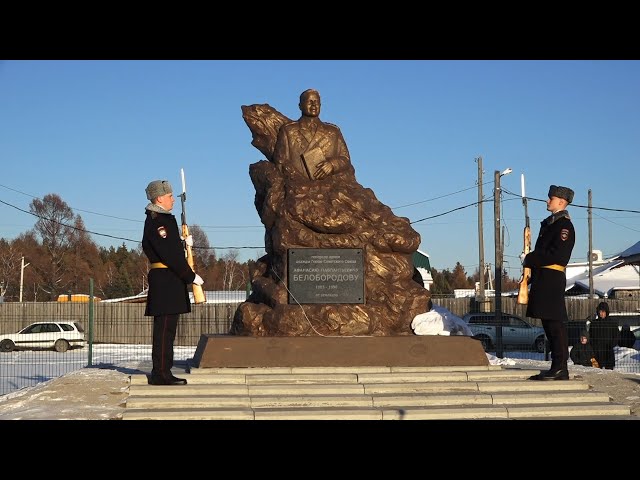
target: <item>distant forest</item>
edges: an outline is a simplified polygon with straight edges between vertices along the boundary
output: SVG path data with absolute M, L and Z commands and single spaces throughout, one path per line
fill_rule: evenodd
M 124 243 L 119 247 L 99 247 L 91 238 L 80 215 L 76 215 L 61 197 L 55 194 L 48 194 L 41 199 L 34 199 L 30 204 L 30 213 L 38 218 L 33 228 L 11 240 L 0 238 L 0 296 L 7 302 L 28 301 L 54 301 L 61 294 L 89 294 L 89 279 L 93 279 L 94 295 L 103 299 L 119 298 L 137 295 L 147 288 L 146 280 L 149 264 L 140 244 L 134 249 L 127 249 Z M 204 290 L 246 290 L 256 261 L 252 260 L 242 263 L 238 261 L 239 251 L 233 249 L 219 257 L 210 245 L 206 234 L 197 224 L 189 225 L 189 230 L 194 240 L 193 252 L 197 272 L 205 281 Z M 453 270 L 431 271 L 434 282 L 431 290 L 433 294 L 452 294 L 455 288 L 474 288 L 479 276 L 477 270 L 472 277 L 467 276 L 463 266 L 458 262 Z M 502 286 L 504 290 L 516 289 L 518 280 L 509 279 L 504 271 Z
M 94 295 L 103 299 L 118 298 L 137 295 L 147 288 L 146 280 L 149 264 L 140 244 L 134 249 L 127 249 L 124 243 L 119 247 L 100 248 L 91 238 L 80 215 L 74 215 L 73 211 L 57 194 L 48 194 L 42 199 L 35 199 L 29 204 L 30 212 L 38 218 L 33 228 L 12 240 L 0 239 L 0 295 L 6 302 L 19 301 L 22 286 L 22 301 L 55 301 L 60 294 L 89 294 L 89 279 L 93 279 Z M 246 290 L 249 279 L 249 269 L 253 268 L 254 260 L 238 263 L 239 251 L 231 250 L 219 258 L 210 246 L 206 233 L 196 224 L 188 226 L 194 241 L 193 252 L 197 272 L 205 281 L 205 290 Z

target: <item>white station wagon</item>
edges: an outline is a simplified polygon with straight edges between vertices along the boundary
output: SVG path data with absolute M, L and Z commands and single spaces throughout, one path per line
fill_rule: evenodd
M 84 330 L 81 324 L 77 322 L 36 322 L 22 329 L 17 333 L 13 334 L 0 334 L 0 352 L 10 352 L 16 349 L 53 349 L 58 352 L 65 352 L 70 348 L 77 347 L 82 348 L 85 344 L 85 335 Z

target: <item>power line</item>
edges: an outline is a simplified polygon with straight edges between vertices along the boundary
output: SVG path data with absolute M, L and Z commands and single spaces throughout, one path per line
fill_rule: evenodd
M 126 241 L 138 244 L 141 243 L 141 240 L 136 240 L 124 237 L 120 237 L 96 232 L 89 230 L 78 228 L 72 225 L 65 224 L 54 219 L 47 218 L 25 210 L 1 200 L 0 203 L 4 204 L 10 207 L 38 218 L 55 223 L 64 227 L 70 228 L 76 231 L 98 236 L 110 238 L 118 240 Z M 199 247 L 193 246 L 194 249 L 206 250 L 225 249 L 264 249 L 264 246 L 225 246 L 203 247 Z
M 625 209 L 621 209 L 602 207 L 597 207 L 591 206 L 590 208 L 600 210 L 620 212 L 629 213 L 636 213 L 640 214 L 640 211 L 636 210 Z M 545 199 L 540 199 L 526 196 L 526 199 L 545 203 L 548 201 Z M 588 205 L 583 205 L 571 203 L 571 208 L 589 208 Z M 518 199 L 522 198 L 521 195 L 516 194 L 507 190 L 508 189 L 503 189 L 504 192 L 517 197 Z
M 625 228 L 632 231 L 636 232 L 640 232 L 640 230 L 637 230 L 618 223 L 608 219 L 600 215 L 595 214 L 597 217 L 603 220 L 620 227 Z
M 136 240 L 87 230 L 82 230 L 70 225 L 65 225 L 54 220 L 45 218 L 45 220 L 52 221 L 66 227 L 94 235 L 104 237 L 135 243 L 140 243 L 140 240 Z M 442 216 L 471 207 L 479 205 L 480 202 L 475 202 L 440 213 L 409 222 L 414 224 Z M 477 188 L 477 185 L 429 199 L 400 206 L 393 208 L 397 209 L 420 204 L 454 195 L 460 193 Z M 74 208 L 72 210 L 115 219 L 132 222 L 142 223 L 142 220 L 135 220 Z M 209 247 L 208 249 L 264 249 L 264 246 L 221 246 L 219 247 Z M 602 207 L 595 207 L 591 206 L 591 209 L 629 213 L 640 213 L 638 210 L 622 209 Z M 221 226 L 199 225 L 200 228 L 260 228 L 263 226 L 251 226 L 247 225 L 237 226 Z M 39 218 L 44 218 L 9 203 L 0 200 L 1 203 L 25 213 L 35 216 Z M 0 187 L 13 191 L 32 198 L 40 198 L 4 185 L 0 184 Z M 507 199 L 506 201 L 521 199 L 521 195 L 516 194 L 503 187 L 501 191 L 514 197 L 513 199 Z M 638 230 L 615 223 L 603 217 L 599 217 L 611 223 L 637 232 Z M 529 200 L 546 203 L 546 200 L 532 197 L 525 197 Z M 583 208 L 589 208 L 588 206 L 577 204 L 572 204 L 572 207 Z M 483 199 L 482 203 L 489 202 L 491 199 Z M 194 248 L 207 249 L 207 248 L 194 246 Z M 484 182 L 483 185 L 492 183 L 494 182 Z
M 69 207 L 74 211 L 86 213 L 109 218 L 131 222 L 140 223 L 144 223 L 144 220 L 135 219 L 131 219 L 110 215 L 77 208 Z M 225 225 L 219 226 L 213 225 L 197 225 L 201 228 L 262 228 L 262 225 Z M 42 198 L 11 188 L 5 185 L 0 184 L 0 187 L 13 191 L 32 198 L 42 200 Z M 1 202 L 14 208 L 20 209 L 19 208 L 5 202 Z
M 395 207 L 390 207 L 393 209 L 398 209 L 410 206 L 412 206 L 440 199 L 460 193 L 470 190 L 478 188 L 478 184 L 473 186 L 454 192 L 446 194 L 440 196 L 425 200 L 416 202 Z M 494 183 L 492 182 L 484 182 L 482 185 L 489 183 Z
M 480 203 L 488 202 L 490 200 L 484 200 L 481 202 L 474 202 L 470 204 L 455 208 L 451 210 L 438 214 L 428 217 L 413 221 L 410 222 L 410 224 L 418 223 L 429 219 L 435 218 L 451 213 L 455 211 L 461 210 L 472 206 L 476 206 Z

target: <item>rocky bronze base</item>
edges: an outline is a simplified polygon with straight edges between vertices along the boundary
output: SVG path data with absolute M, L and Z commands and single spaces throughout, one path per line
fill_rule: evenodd
M 489 364 L 488 359 L 480 342 L 468 336 L 424 336 L 338 337 L 302 336 L 294 337 L 257 337 L 209 334 L 202 334 L 193 359 L 193 368 L 236 367 L 258 367 L 393 366 L 484 366 Z

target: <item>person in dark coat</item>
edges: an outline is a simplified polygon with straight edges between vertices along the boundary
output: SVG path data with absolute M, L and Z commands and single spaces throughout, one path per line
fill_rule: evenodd
M 589 341 L 589 335 L 587 331 L 583 330 L 580 335 L 579 341 L 574 345 L 570 351 L 570 357 L 574 364 L 583 366 L 599 368 L 591 343 Z
M 598 362 L 601 368 L 613 370 L 615 366 L 615 356 L 614 347 L 618 344 L 619 338 L 618 322 L 609 318 L 609 305 L 605 302 L 600 302 L 596 309 L 596 317 L 590 324 L 589 331 L 593 348 Z
M 627 348 L 634 348 L 635 342 L 636 342 L 636 338 L 634 334 L 631 330 L 629 325 L 623 325 L 621 328 L 620 335 L 619 346 Z
M 575 230 L 566 207 L 573 201 L 574 191 L 567 187 L 551 185 L 548 193 L 547 208 L 552 214 L 541 222 L 540 231 L 533 250 L 523 258 L 523 266 L 531 269 L 530 290 L 526 316 L 540 319 L 551 348 L 551 366 L 549 370 L 529 378 L 533 380 L 569 380 L 567 365 L 569 357 L 567 323 L 568 319 L 565 302 L 566 275 L 565 271 L 575 243 Z
M 179 315 L 192 311 L 187 286 L 193 283 L 203 285 L 203 279 L 191 269 L 187 261 L 182 240 L 191 245 L 193 241 L 190 235 L 186 238 L 182 239 L 175 216 L 170 212 L 175 202 L 170 183 L 163 180 L 156 180 L 149 183 L 145 191 L 150 202 L 145 209 L 146 216 L 142 242 L 142 247 L 151 265 L 148 274 L 148 289 L 145 316 L 153 316 L 152 370 L 148 384 L 157 385 L 185 385 L 187 380 L 175 377 L 171 372 L 174 355 L 173 348 Z

